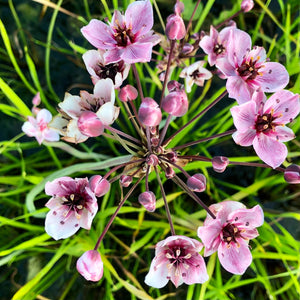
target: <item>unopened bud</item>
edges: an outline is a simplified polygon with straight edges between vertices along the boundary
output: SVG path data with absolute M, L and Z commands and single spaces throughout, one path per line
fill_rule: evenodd
M 149 126 L 158 126 L 162 118 L 162 114 L 160 109 L 159 106 L 156 101 L 151 98 L 147 97 L 142 101 L 138 112 L 138 116 L 140 120 L 144 125 Z
M 183 116 L 187 111 L 188 109 L 188 100 L 185 91 L 174 91 L 170 93 L 162 100 L 162 108 L 168 113 L 174 116 L 179 117 Z
M 188 178 L 187 182 L 187 186 L 192 190 L 196 192 L 203 192 L 206 188 L 206 177 L 202 174 L 198 173 Z
M 229 163 L 229 159 L 227 157 L 221 156 L 217 156 L 212 158 L 212 164 L 214 171 L 220 173 L 224 172 L 226 168 Z
M 122 88 L 121 89 L 119 93 L 119 97 L 121 101 L 126 102 L 130 100 L 135 100 L 138 96 L 138 92 L 136 88 L 130 85 L 127 85 Z
M 296 184 L 300 183 L 300 167 L 298 165 L 292 164 L 285 169 L 284 173 L 284 177 L 285 181 L 291 184 Z
M 98 136 L 102 134 L 104 130 L 104 126 L 103 124 L 95 113 L 90 111 L 84 111 L 80 116 L 77 122 L 77 125 L 79 130 L 82 134 L 87 136 L 90 137 L 94 137 Z
M 171 14 L 167 19 L 166 30 L 166 34 L 169 40 L 179 40 L 183 39 L 186 34 L 186 30 L 184 22 L 182 18 L 177 14 Z
M 169 161 L 173 162 L 173 163 L 177 161 L 177 153 L 173 151 L 172 152 L 168 152 L 166 155 L 169 160 Z
M 167 179 L 170 179 L 174 177 L 175 176 L 175 172 L 172 167 L 168 166 L 165 171 L 165 175 Z
M 104 195 L 108 192 L 110 188 L 110 184 L 109 181 L 103 178 L 99 175 L 93 175 L 89 180 L 89 185 L 92 191 L 93 192 L 94 192 L 97 197 L 100 197 Z
M 41 103 L 40 92 L 39 92 L 33 97 L 32 102 L 32 104 L 35 106 L 37 106 Z
M 133 179 L 132 176 L 128 175 L 122 175 L 120 178 L 120 182 L 123 187 L 127 187 L 131 184 Z
M 175 14 L 181 14 L 184 10 L 184 3 L 180 1 L 177 1 L 174 7 L 174 10 Z
M 149 191 L 146 191 L 139 195 L 138 200 L 140 204 L 144 206 L 147 211 L 151 212 L 155 211 L 156 203 L 156 198 L 153 192 Z
M 241 4 L 241 10 L 244 12 L 249 12 L 254 7 L 254 3 L 253 0 L 243 0 Z
M 167 83 L 167 88 L 169 92 L 178 91 L 184 90 L 184 85 L 175 80 L 172 80 Z
M 188 43 L 185 43 L 183 47 L 181 53 L 186 55 L 189 54 L 194 51 L 194 46 Z
M 100 280 L 102 278 L 103 274 L 103 263 L 100 255 L 98 251 L 94 250 L 89 250 L 84 253 L 77 261 L 76 267 L 78 271 L 86 280 L 93 281 L 95 282 Z
M 151 154 L 147 157 L 146 162 L 147 164 L 152 166 L 156 166 L 157 165 L 159 161 L 157 156 L 155 154 Z

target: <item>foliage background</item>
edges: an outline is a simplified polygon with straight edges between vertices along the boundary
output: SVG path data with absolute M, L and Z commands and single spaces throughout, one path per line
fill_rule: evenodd
M 57 103 L 62 101 L 65 91 L 76 94 L 82 89 L 92 90 L 92 85 L 81 58 L 82 54 L 91 47 L 80 34 L 80 28 L 92 18 L 110 17 L 114 9 L 125 10 L 130 1 L 60 0 L 56 3 L 47 1 L 1 0 L 0 4 L 1 30 L 0 49 L 0 125 L 1 129 L 0 154 L 0 299 L 171 299 L 300 299 L 299 267 L 300 263 L 300 225 L 299 187 L 286 184 L 281 175 L 271 170 L 242 167 L 231 167 L 222 174 L 215 174 L 208 163 L 191 163 L 185 169 L 191 172 L 202 171 L 209 179 L 206 193 L 201 197 L 208 205 L 226 199 L 241 201 L 251 207 L 258 203 L 265 209 L 266 223 L 259 229 L 260 235 L 252 244 L 253 263 L 243 276 L 227 274 L 222 268 L 213 254 L 207 261 L 211 279 L 203 285 L 181 286 L 177 289 L 171 284 L 160 290 L 148 287 L 143 282 L 154 254 L 154 245 L 169 234 L 169 227 L 164 212 L 162 199 L 158 201 L 158 209 L 151 215 L 137 204 L 138 191 L 133 195 L 122 209 L 100 248 L 105 267 L 103 279 L 98 283 L 86 282 L 77 272 L 75 266 L 76 260 L 83 252 L 92 248 L 118 202 L 120 191 L 117 184 L 99 203 L 100 211 L 94 221 L 90 232 L 81 230 L 73 237 L 63 241 L 54 241 L 44 231 L 44 217 L 48 209 L 43 206 L 49 198 L 43 192 L 45 182 L 61 176 L 83 177 L 105 172 L 127 153 L 117 144 L 102 137 L 90 140 L 84 144 L 46 143 L 40 147 L 34 139 L 24 136 L 21 132 L 21 125 L 30 113 L 32 97 L 39 91 L 42 98 L 42 105 L 55 114 Z M 300 21 L 298 1 L 268 0 L 256 0 L 254 10 L 235 18 L 239 28 L 247 31 L 252 37 L 253 44 L 264 46 L 271 60 L 280 62 L 285 65 L 291 77 L 288 89 L 296 93 L 300 91 Z M 165 182 L 176 231 L 196 239 L 196 228 L 203 223 L 206 213 L 172 184 Z M 228 108 L 235 103 L 231 99 L 226 99 L 193 128 L 178 137 L 174 144 L 187 137 L 197 139 L 221 132 L 232 127 L 232 122 Z M 209 30 L 210 24 L 217 25 L 239 9 L 239 1 L 209 1 L 202 1 L 193 26 L 195 30 Z M 208 156 L 225 155 L 236 161 L 259 161 L 252 149 L 236 147 L 230 138 L 224 138 L 217 141 L 211 141 L 186 150 L 192 153 L 203 153 Z M 190 95 L 191 111 L 173 126 L 173 131 L 207 105 L 224 90 L 224 81 L 215 79 L 202 89 L 193 89 Z M 154 68 L 155 64 L 151 63 L 139 67 L 144 89 L 153 97 L 158 96 L 161 86 Z M 300 163 L 299 137 L 288 144 L 290 152 L 286 163 Z M 155 1 L 163 20 L 172 13 L 173 1 Z M 195 2 L 184 0 L 186 22 L 192 12 Z M 162 33 L 159 17 L 155 8 L 155 30 Z M 119 128 L 132 129 L 125 118 L 119 121 Z M 294 132 L 299 135 L 300 119 L 291 124 Z M 153 181 L 152 190 L 160 195 L 157 185 Z M 134 82 L 131 73 L 128 82 Z

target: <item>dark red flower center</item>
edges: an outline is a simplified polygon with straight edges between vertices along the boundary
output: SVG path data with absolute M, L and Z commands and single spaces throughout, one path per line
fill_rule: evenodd
M 217 55 L 219 55 L 225 52 L 226 49 L 225 48 L 223 45 L 224 44 L 221 44 L 217 43 L 214 47 L 213 52 Z
M 117 73 L 121 73 L 124 71 L 125 67 L 124 61 L 122 60 L 116 63 L 107 64 L 107 65 L 98 64 L 98 68 L 95 71 L 97 75 L 100 79 L 104 79 L 109 78 L 114 82 L 115 85 L 115 78 L 117 74 Z
M 229 245 L 232 242 L 237 242 L 236 239 L 237 238 L 241 237 L 240 232 L 240 231 L 237 227 L 230 223 L 228 223 L 222 230 L 223 237 L 223 241 L 227 242 Z
M 240 76 L 243 77 L 247 77 L 247 80 L 252 80 L 256 78 L 258 74 L 259 76 L 260 74 L 258 70 L 259 70 L 261 66 L 257 66 L 257 60 L 254 60 L 254 62 L 252 58 L 248 61 L 244 61 L 241 65 L 237 70 Z
M 257 116 L 256 125 L 255 123 L 255 128 L 257 132 L 263 132 L 265 133 L 271 130 L 275 130 L 274 129 L 276 125 L 273 121 L 277 118 L 275 117 L 273 117 L 273 113 L 271 111 L 271 113 L 260 115 Z

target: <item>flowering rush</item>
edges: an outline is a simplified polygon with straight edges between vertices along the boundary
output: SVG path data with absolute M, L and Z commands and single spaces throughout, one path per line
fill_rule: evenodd
M 99 198 L 108 193 L 113 184 L 117 195 L 121 195 L 120 199 L 114 199 L 115 210 L 110 215 L 110 219 L 100 233 L 94 248 L 83 253 L 77 261 L 77 270 L 86 280 L 97 281 L 102 278 L 104 253 L 97 252 L 99 247 L 123 205 L 130 199 L 142 212 L 153 213 L 153 218 L 157 216 L 158 199 L 162 198 L 169 227 L 164 234 L 164 240 L 156 241 L 155 255 L 145 279 L 147 285 L 161 289 L 170 281 L 177 287 L 183 284 L 205 283 L 209 278 L 202 252 L 205 257 L 217 252 L 221 264 L 227 272 L 243 275 L 252 262 L 250 241 L 259 235 L 257 228 L 263 225 L 264 219 L 263 210 L 259 205 L 249 208 L 237 201 L 225 201 L 208 206 L 199 198 L 213 179 L 189 164 L 194 161 L 204 170 L 208 165 L 217 173 L 225 173 L 234 165 L 268 168 L 283 173 L 286 181 L 290 183 L 299 183 L 300 167 L 294 164 L 286 168 L 280 167 L 288 155 L 287 148 L 284 143 L 294 138 L 294 132 L 285 125 L 293 121 L 300 111 L 299 95 L 283 89 L 288 84 L 289 76 L 284 66 L 276 62 L 269 62 L 264 48 L 257 46 L 252 47 L 251 37 L 229 20 L 219 33 L 217 29 L 222 26 L 210 27 L 210 33 L 190 33 L 192 20 L 186 25 L 181 16 L 185 8 L 182 2 L 176 1 L 173 14 L 167 18 L 166 38 L 153 32 L 153 11 L 150 0 L 132 2 L 123 14 L 116 10 L 109 24 L 94 19 L 81 29 L 82 34 L 96 49 L 87 51 L 82 58 L 93 84 L 93 93 L 83 90 L 77 95 L 66 93 L 63 102 L 58 104 L 58 113 L 49 124 L 50 128 L 61 135 L 63 140 L 73 143 L 84 143 L 88 138 L 111 139 L 115 149 L 120 146 L 130 154 L 100 163 L 104 169 L 112 167 L 107 173 L 86 178 L 61 177 L 46 183 L 45 192 L 52 198 L 45 204 L 49 209 L 45 223 L 46 232 L 56 240 L 70 237 L 80 229 L 93 230 L 94 238 L 97 225 L 93 226 L 93 220 L 98 210 Z M 188 233 L 194 237 L 177 234 L 173 221 L 173 215 L 167 199 L 166 186 L 161 177 L 180 188 L 208 213 L 202 227 Z M 230 110 L 235 128 L 210 136 L 197 140 L 191 132 L 196 129 L 197 121 L 227 95 L 239 103 Z M 207 155 L 193 150 L 192 146 L 226 136 L 232 137 L 235 143 L 244 146 L 252 145 L 258 156 L 265 163 L 235 162 L 222 155 Z M 143 90 L 143 86 L 147 87 L 148 81 L 141 77 L 135 64 L 149 62 L 156 54 L 153 64 L 163 55 L 157 66 L 157 73 L 163 71 L 162 82 L 153 82 L 161 86 L 161 93 L 152 93 L 152 89 Z M 189 99 L 188 94 L 192 89 L 206 95 L 206 87 L 213 82 L 215 74 L 226 80 L 226 90 L 206 105 L 206 100 Z M 253 6 L 251 1 L 243 1 L 240 13 L 250 11 Z M 154 50 L 154 46 L 161 46 L 161 52 Z M 89 171 L 98 169 L 96 162 Z M 203 60 L 190 60 L 201 55 Z M 45 111 L 37 119 L 44 120 Z M 98 144 L 103 150 L 106 143 Z M 267 98 L 265 93 L 275 93 Z M 128 83 L 130 76 L 135 79 Z M 43 131 L 37 124 L 39 132 Z

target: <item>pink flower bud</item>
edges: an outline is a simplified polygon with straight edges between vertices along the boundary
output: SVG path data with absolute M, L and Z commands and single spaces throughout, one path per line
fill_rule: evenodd
M 166 29 L 166 33 L 167 37 L 171 40 L 179 40 L 183 39 L 186 34 L 186 30 L 184 22 L 182 18 L 177 14 L 171 14 L 167 19 Z
M 168 113 L 174 116 L 179 117 L 183 116 L 187 111 L 188 109 L 188 100 L 185 91 L 173 91 L 164 98 L 163 97 L 162 104 L 162 108 Z
M 291 184 L 296 184 L 300 183 L 300 167 L 297 165 L 293 164 L 289 166 L 288 166 L 284 172 L 284 177 L 285 181 Z
M 155 211 L 156 202 L 156 198 L 153 192 L 149 191 L 146 191 L 139 195 L 138 200 L 140 204 L 144 206 L 147 211 L 151 212 Z
M 181 14 L 184 10 L 184 3 L 179 1 L 177 1 L 174 7 L 174 10 L 175 14 Z
M 241 10 L 245 12 L 249 12 L 254 7 L 254 3 L 253 0 L 243 0 L 241 4 Z
M 123 187 L 127 187 L 131 184 L 133 179 L 132 176 L 126 175 L 122 175 L 120 178 L 120 182 Z
M 187 186 L 192 190 L 196 192 L 203 192 L 206 188 L 206 177 L 202 174 L 198 173 L 188 178 L 187 182 Z
M 169 161 L 174 162 L 178 161 L 177 160 L 177 156 L 178 157 L 176 152 L 172 151 L 173 152 L 168 152 L 166 155 L 169 160 Z
M 229 159 L 227 157 L 221 156 L 215 156 L 217 157 L 213 157 L 212 161 L 212 165 L 215 172 L 221 173 L 225 171 L 226 168 L 229 163 Z
M 89 137 L 94 137 L 98 136 L 102 134 L 104 130 L 104 126 L 103 124 L 94 112 L 88 111 L 84 111 L 80 116 L 77 122 L 78 129 L 79 129 L 81 133 Z
M 184 85 L 175 80 L 172 80 L 167 83 L 167 87 L 169 92 L 178 91 L 184 90 Z
M 167 179 L 170 179 L 174 177 L 175 173 L 175 171 L 169 166 L 168 166 L 165 171 L 165 175 Z
M 103 263 L 101 259 L 101 257 L 98 251 L 94 250 L 89 250 L 84 253 L 77 261 L 76 267 L 78 271 L 86 280 L 93 281 L 95 282 L 100 280 L 102 278 L 103 274 Z
M 146 97 L 141 104 L 138 112 L 138 116 L 140 120 L 144 125 L 149 126 L 158 126 L 162 118 L 162 114 L 160 109 L 159 106 L 156 101 L 151 98 L 147 97 Z
M 40 92 L 39 92 L 33 97 L 32 102 L 32 104 L 35 106 L 37 106 L 41 103 Z
M 100 197 L 104 195 L 108 192 L 110 188 L 110 184 L 109 181 L 103 178 L 99 175 L 94 175 L 89 179 L 89 183 L 90 189 L 94 192 L 97 197 Z
M 155 154 L 151 154 L 147 157 L 146 162 L 147 164 L 152 166 L 156 166 L 157 165 L 159 161 L 157 156 Z
M 119 97 L 121 101 L 126 102 L 129 100 L 135 100 L 138 96 L 138 92 L 136 88 L 130 85 L 127 85 L 122 88 L 121 89 L 119 93 Z
M 194 46 L 188 43 L 184 44 L 184 45 L 182 49 L 182 53 L 186 55 L 189 54 L 194 51 Z

